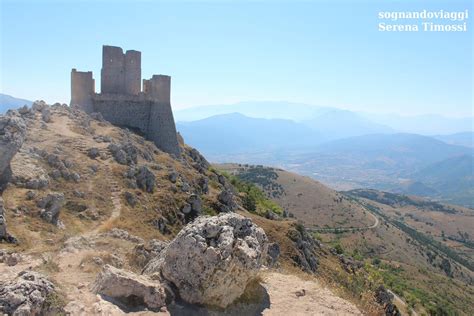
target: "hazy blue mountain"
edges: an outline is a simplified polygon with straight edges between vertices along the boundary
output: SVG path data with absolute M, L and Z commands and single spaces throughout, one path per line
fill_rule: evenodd
M 0 113 L 4 113 L 8 110 L 11 109 L 15 109 L 21 107 L 26 104 L 26 105 L 31 106 L 32 102 L 32 101 L 16 98 L 9 95 L 3 94 L 0 93 Z
M 432 197 L 456 204 L 464 205 L 470 207 L 474 207 L 474 157 L 472 154 L 460 155 L 462 156 L 451 157 L 432 164 L 413 174 L 411 177 L 415 180 L 434 190 L 436 192 L 417 192 L 411 188 L 406 188 L 406 193 L 416 194 L 422 196 Z
M 241 102 L 233 104 L 217 105 L 201 106 L 175 111 L 174 116 L 177 121 L 193 121 L 224 114 L 239 113 L 246 116 L 255 118 L 278 119 L 282 119 L 298 121 L 310 119 L 333 109 L 332 108 L 315 106 L 299 103 L 295 103 L 280 101 L 249 101 L 247 102 Z
M 393 133 L 396 131 L 390 127 L 373 122 L 354 112 L 343 110 L 334 109 L 326 112 L 316 117 L 309 120 L 303 121 L 304 124 L 318 131 L 326 136 L 330 139 L 336 139 L 370 134 L 389 133 Z
M 401 132 L 428 135 L 450 134 L 474 130 L 474 116 L 457 118 L 447 117 L 440 115 L 429 114 L 427 115 L 407 116 L 403 116 L 396 114 L 374 114 L 364 113 L 363 116 L 372 121 L 392 127 L 392 128 Z
M 437 135 L 433 137 L 437 139 L 438 139 L 445 142 L 449 144 L 459 145 L 469 147 L 474 147 L 474 132 L 460 132 L 462 133 L 458 133 L 447 135 Z
M 322 139 L 316 132 L 301 124 L 288 120 L 252 118 L 236 113 L 215 116 L 201 120 L 190 122 L 178 122 L 177 127 L 187 143 L 208 154 L 242 153 L 252 151 L 268 151 L 312 146 L 314 147 Z
M 417 165 L 427 165 L 445 159 L 459 155 L 470 154 L 472 150 L 463 146 L 451 145 L 431 137 L 413 134 L 401 133 L 395 134 L 377 134 L 360 136 L 337 140 L 322 144 L 318 148 L 317 152 L 358 157 L 363 161 L 372 162 L 379 161 L 383 164 L 396 166 Z
M 413 178 L 426 184 L 432 187 L 438 187 L 440 190 L 442 186 L 444 190 L 450 190 L 450 188 L 454 188 L 466 180 L 471 181 L 472 188 L 474 189 L 474 176 L 473 172 L 474 168 L 474 158 L 472 154 L 467 154 L 459 156 L 451 157 L 435 163 L 431 164 L 412 175 Z

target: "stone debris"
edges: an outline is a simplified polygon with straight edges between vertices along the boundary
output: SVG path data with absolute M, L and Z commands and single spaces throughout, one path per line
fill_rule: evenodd
M 49 194 L 45 197 L 40 200 L 37 204 L 41 209 L 40 214 L 42 218 L 51 223 L 55 225 L 58 225 L 59 216 L 62 205 L 64 201 L 64 195 L 61 193 L 57 193 L 53 194 Z
M 233 194 L 231 191 L 225 190 L 218 195 L 218 200 L 221 204 L 220 203 L 219 208 L 220 212 L 232 212 L 236 210 L 237 209 L 237 205 L 233 198 Z
M 121 239 L 129 241 L 133 243 L 144 243 L 144 241 L 142 238 L 129 234 L 130 233 L 122 229 L 114 228 L 113 229 L 106 233 L 105 234 L 106 236 L 114 238 Z
M 375 298 L 378 304 L 380 304 L 384 308 L 386 316 L 401 316 L 400 312 L 395 304 L 393 304 L 394 295 L 387 290 L 383 285 L 381 285 L 376 289 L 375 294 Z
M 125 143 L 119 144 L 115 143 L 111 143 L 108 147 L 109 150 L 114 158 L 119 164 L 128 165 L 136 165 L 138 160 L 138 150 L 133 144 L 129 143 Z
M 126 191 L 125 193 L 124 191 L 124 195 L 126 202 L 127 200 L 128 205 L 132 206 L 130 207 L 135 207 L 138 202 L 136 195 L 130 192 Z
M 133 251 L 133 255 L 132 259 L 134 264 L 140 268 L 144 268 L 152 258 L 158 257 L 161 252 L 165 249 L 168 243 L 161 241 L 153 239 L 147 244 L 140 244 L 136 245 Z
M 100 152 L 98 148 L 94 147 L 89 149 L 88 148 L 87 154 L 89 158 L 94 159 L 100 156 Z
M 194 168 L 199 171 L 199 172 L 204 174 L 209 168 L 210 166 L 209 162 L 204 158 L 197 149 L 193 148 L 189 150 L 189 155 L 191 158 L 195 163 Z
M 154 191 L 156 183 L 156 179 L 154 173 L 146 166 L 142 166 L 138 168 L 136 175 L 136 182 L 138 187 L 143 190 L 149 193 L 151 193 Z

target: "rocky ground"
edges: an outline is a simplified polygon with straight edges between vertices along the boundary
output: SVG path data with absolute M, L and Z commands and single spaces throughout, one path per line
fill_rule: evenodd
M 103 315 L 138 314 L 205 315 L 236 314 L 294 315 L 321 314 L 344 315 L 362 314 L 361 307 L 339 297 L 320 283 L 314 275 L 318 268 L 318 250 L 334 258 L 305 232 L 297 229 L 293 221 L 274 221 L 256 217 L 242 208 L 239 194 L 226 179 L 211 169 L 204 157 L 181 142 L 182 153 L 178 158 L 161 152 L 151 143 L 139 136 L 104 122 L 100 115 L 89 115 L 61 104 L 50 106 L 37 101 L 32 108 L 23 108 L 0 117 L 0 175 L 2 190 L 0 207 L 0 312 L 15 315 Z M 372 315 L 382 310 L 366 310 Z

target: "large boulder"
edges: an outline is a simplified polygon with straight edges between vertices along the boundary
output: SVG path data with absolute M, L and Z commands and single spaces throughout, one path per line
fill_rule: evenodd
M 109 265 L 105 265 L 102 271 L 98 276 L 93 286 L 93 291 L 106 297 L 107 298 L 111 298 L 128 307 L 132 305 L 143 305 L 149 309 L 157 311 L 166 305 L 166 297 L 165 290 L 159 282 L 153 281 L 144 276 L 135 274 L 127 271 L 115 268 Z
M 31 271 L 24 271 L 19 274 L 17 278 L 11 281 L 0 283 L 0 314 L 15 315 L 40 315 L 60 313 L 60 310 L 53 310 L 58 306 L 51 306 L 50 303 L 52 297 L 57 296 L 54 284 L 49 281 L 46 277 L 39 273 Z
M 4 116 L 0 114 L 0 190 L 10 180 L 11 174 L 11 170 L 10 163 L 15 154 L 18 152 L 24 141 L 26 133 L 26 126 L 24 120 L 19 116 L 15 115 L 15 112 L 9 112 L 9 114 Z
M 268 244 L 265 232 L 249 219 L 235 213 L 229 213 L 211 217 L 207 216 L 199 217 L 193 222 L 184 227 L 174 240 L 161 252 L 159 256 L 151 260 L 144 270 L 145 274 L 161 273 L 164 279 L 171 283 L 176 287 L 180 297 L 187 302 L 225 308 L 243 294 L 245 289 L 250 282 L 255 279 L 266 258 Z

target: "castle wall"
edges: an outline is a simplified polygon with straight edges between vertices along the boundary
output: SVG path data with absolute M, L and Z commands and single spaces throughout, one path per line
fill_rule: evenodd
M 126 94 L 133 95 L 138 95 L 141 91 L 141 52 L 137 51 L 130 50 L 126 52 L 124 62 L 124 72 L 125 76 L 124 81 L 125 79 L 124 86 L 125 84 L 124 90 Z
M 132 97 L 116 95 L 96 95 L 93 100 L 94 104 L 94 111 L 99 112 L 103 115 L 104 119 L 115 125 L 123 127 L 127 127 L 135 130 L 139 130 L 140 133 L 146 136 L 149 132 L 148 128 L 150 115 L 150 110 L 151 106 L 150 102 L 139 97 Z
M 120 94 L 125 92 L 125 72 L 124 68 L 125 56 L 123 52 L 122 48 L 118 47 L 104 45 L 103 48 L 102 62 L 101 79 L 101 93 L 113 93 Z
M 144 80 L 144 92 L 148 99 L 149 98 L 155 100 L 162 103 L 170 103 L 170 95 L 171 77 L 164 75 L 154 75 L 150 80 Z
M 86 112 L 89 113 L 93 112 L 93 103 L 92 98 L 95 92 L 95 82 L 93 78 L 92 72 L 80 72 L 75 69 L 72 69 L 71 74 L 71 100 L 70 105 L 76 105 Z
M 158 148 L 171 154 L 178 156 L 180 152 L 177 136 L 177 132 L 170 102 L 170 93 L 171 77 L 163 75 L 154 75 L 151 79 L 146 81 L 146 89 L 144 92 L 146 97 L 152 101 L 150 115 L 150 122 L 152 122 L 149 126 L 148 137 L 155 142 Z
M 180 150 L 177 137 L 177 133 L 172 111 L 170 103 L 166 103 L 152 102 L 150 114 L 150 123 L 147 138 L 153 141 L 157 147 L 167 153 L 179 156 Z

